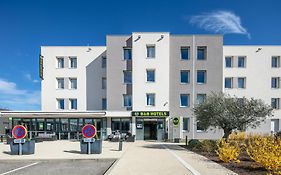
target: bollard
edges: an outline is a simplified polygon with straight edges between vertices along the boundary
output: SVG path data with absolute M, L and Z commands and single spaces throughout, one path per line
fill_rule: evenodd
M 187 142 L 188 137 L 186 135 L 185 142 L 186 147 L 188 144 L 188 140 Z
M 124 140 L 120 139 L 119 144 L 119 151 L 122 151 L 122 147 L 123 141 Z

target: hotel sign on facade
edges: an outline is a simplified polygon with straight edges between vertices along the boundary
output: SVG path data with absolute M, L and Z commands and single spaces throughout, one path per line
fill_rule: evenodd
M 132 114 L 132 116 L 147 117 L 165 117 L 169 116 L 169 111 L 133 111 Z

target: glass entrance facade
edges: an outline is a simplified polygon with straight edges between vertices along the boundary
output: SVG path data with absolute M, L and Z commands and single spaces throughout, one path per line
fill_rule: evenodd
M 41 134 L 53 134 L 57 136 L 57 139 L 81 139 L 82 137 L 82 127 L 86 124 L 91 124 L 95 126 L 97 130 L 97 137 L 100 138 L 105 139 L 107 135 L 106 130 L 106 118 L 13 118 L 12 121 L 12 128 L 16 125 L 23 125 L 27 128 L 28 132 L 28 138 L 32 138 L 36 137 Z

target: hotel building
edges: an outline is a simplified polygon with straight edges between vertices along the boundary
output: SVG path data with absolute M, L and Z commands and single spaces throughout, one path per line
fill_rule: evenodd
M 255 130 L 249 129 L 249 131 L 267 133 L 279 131 L 281 114 L 279 109 L 281 94 L 280 84 L 281 72 L 280 66 L 281 46 L 223 46 L 223 35 L 172 35 L 167 32 L 146 33 L 136 32 L 131 35 L 107 35 L 106 40 L 106 46 L 42 46 L 40 60 L 41 91 L 42 111 L 4 111 L 0 113 L 2 117 L 11 119 L 12 125 L 26 124 L 31 138 L 40 133 L 47 133 L 56 134 L 59 139 L 74 139 L 81 138 L 81 129 L 84 124 L 91 123 L 97 127 L 99 137 L 106 139 L 108 135 L 118 130 L 124 133 L 130 132 L 136 136 L 136 140 L 162 140 L 167 139 L 172 141 L 186 137 L 200 139 L 214 139 L 222 137 L 224 131 L 214 128 L 204 132 L 200 127 L 193 113 L 193 107 L 205 100 L 206 96 L 213 92 L 223 92 L 240 97 L 252 97 L 264 100 L 274 108 L 274 117 L 269 119 Z

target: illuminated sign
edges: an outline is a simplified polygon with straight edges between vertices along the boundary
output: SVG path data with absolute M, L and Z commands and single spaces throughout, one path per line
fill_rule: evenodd
M 39 76 L 42 81 L 43 79 L 43 57 L 41 54 L 39 57 Z
M 165 117 L 169 116 L 169 111 L 133 111 L 132 114 L 132 116 L 142 116 L 146 117 L 144 116 L 151 117 Z
M 174 119 L 173 117 L 173 123 L 176 128 L 180 123 L 180 118 L 179 117 L 175 117 Z

